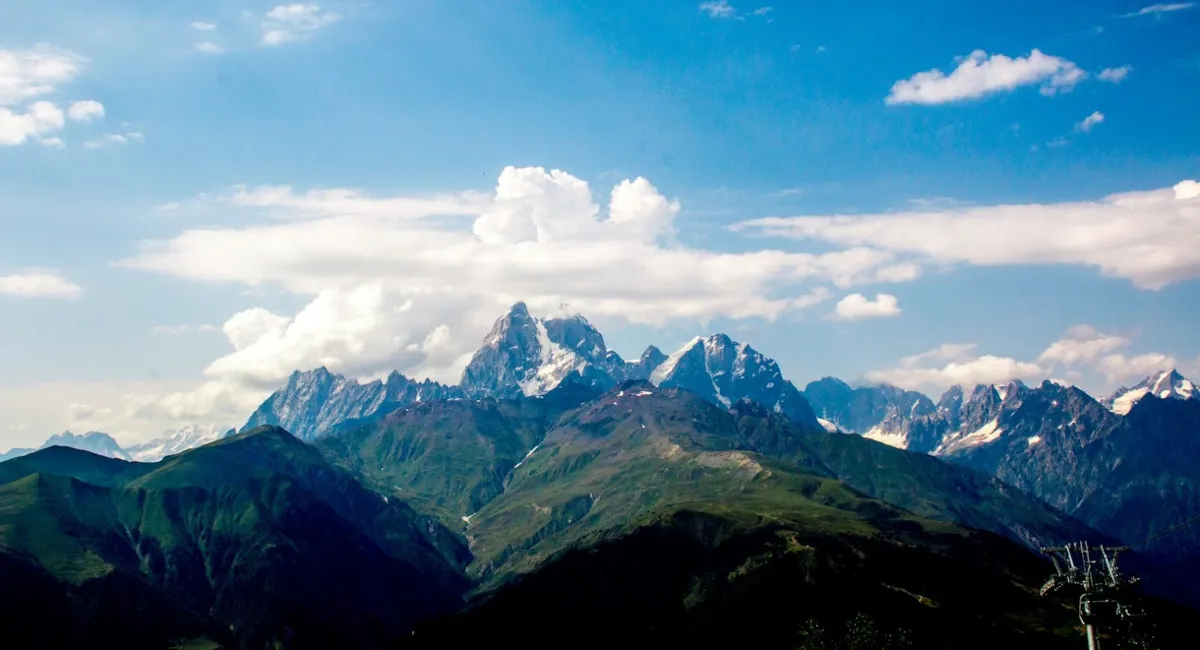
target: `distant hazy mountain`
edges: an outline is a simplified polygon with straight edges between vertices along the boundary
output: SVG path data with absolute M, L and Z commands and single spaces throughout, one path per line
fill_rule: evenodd
M 187 450 L 235 433 L 235 431 L 218 427 L 193 425 L 176 430 L 168 430 L 158 437 L 145 443 L 123 448 L 108 434 L 94 431 L 79 435 L 68 431 L 50 437 L 38 448 L 17 448 L 0 455 L 0 462 L 32 453 L 37 450 L 53 446 L 67 447 L 84 450 L 106 457 L 143 462 L 155 462 L 167 456 Z
M 806 385 L 803 393 L 818 416 L 832 423 L 845 432 L 863 434 L 890 417 L 902 416 L 908 418 L 929 414 L 935 410 L 935 405 L 923 394 L 886 385 L 882 385 L 853 388 L 841 380 L 830 376 Z
M 108 434 L 94 431 L 81 434 L 76 434 L 69 431 L 65 431 L 48 438 L 39 448 L 14 448 L 0 455 L 0 462 L 29 454 L 37 450 L 53 446 L 69 447 L 88 451 L 101 456 L 130 460 L 129 454 Z
M 128 447 L 123 450 L 130 460 L 141 462 L 156 462 L 167 456 L 173 455 L 202 445 L 236 433 L 236 430 L 219 427 L 193 425 L 176 430 L 168 430 L 158 437 L 145 443 Z

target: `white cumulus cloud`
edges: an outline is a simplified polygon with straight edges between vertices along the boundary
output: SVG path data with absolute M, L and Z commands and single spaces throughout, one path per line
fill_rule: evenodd
M 1113 194 L 1096 201 L 956 207 L 941 210 L 872 214 L 778 217 L 751 220 L 732 226 L 733 230 L 792 239 L 822 241 L 846 247 L 863 247 L 895 254 L 897 261 L 925 265 L 964 263 L 979 266 L 1051 264 L 1087 265 L 1098 268 L 1104 275 L 1126 279 L 1143 289 L 1156 289 L 1200 275 L 1200 185 L 1189 179 L 1169 188 Z
M 189 25 L 193 30 L 202 31 L 210 31 L 214 30 L 218 27 L 215 23 L 206 21 L 194 21 Z
M 1095 327 L 1088 325 L 1079 325 L 1068 330 L 1063 337 L 1051 343 L 1040 355 L 1038 360 L 1045 363 L 1073 366 L 1083 363 L 1092 363 L 1103 356 L 1130 344 L 1131 340 L 1127 337 L 1099 332 Z
M 67 115 L 71 120 L 79 122 L 89 122 L 95 119 L 103 118 L 105 114 L 105 109 L 101 103 L 93 100 L 85 100 L 72 103 L 67 111 Z
M 0 49 L 0 146 L 16 146 L 32 140 L 47 146 L 60 148 L 66 145 L 58 134 L 64 127 L 68 118 L 78 122 L 89 122 L 104 116 L 104 106 L 93 100 L 76 101 L 64 110 L 57 104 L 44 97 L 58 92 L 60 85 L 69 83 L 81 74 L 87 65 L 88 59 L 70 51 L 44 44 L 40 44 L 30 49 Z
M 1169 355 L 1157 352 L 1129 355 L 1117 351 L 1132 345 L 1131 337 L 1102 332 L 1090 325 L 1078 325 L 1067 330 L 1062 337 L 1052 343 L 1040 354 L 1038 361 L 1054 367 L 1076 369 L 1083 368 L 1100 374 L 1111 387 L 1119 383 L 1138 382 L 1151 374 L 1177 365 L 1175 358 Z
M 979 384 L 998 384 L 1017 379 L 1034 382 L 1044 376 L 1044 370 L 1038 364 L 995 355 L 969 356 L 976 346 L 972 344 L 947 344 L 933 350 L 904 358 L 898 366 L 892 369 L 873 371 L 866 374 L 867 379 L 874 382 L 886 383 L 912 390 L 943 390 L 952 385 L 961 385 L 970 388 Z
M 836 320 L 848 321 L 898 316 L 902 311 L 895 296 L 888 294 L 876 294 L 874 301 L 859 293 L 852 293 L 839 300 L 830 316 Z
M 1115 384 L 1142 380 L 1156 372 L 1175 367 L 1179 364 L 1174 357 L 1161 353 L 1147 353 L 1139 355 L 1129 356 L 1122 354 L 1113 354 L 1104 356 L 1097 360 L 1096 370 L 1102 374 L 1108 382 Z
M 911 77 L 895 82 L 886 100 L 887 105 L 910 104 L 933 105 L 975 99 L 1029 85 L 1041 84 L 1041 94 L 1048 95 L 1068 91 L 1085 78 L 1087 74 L 1073 62 L 1034 49 L 1028 56 L 1015 58 L 1000 54 L 988 55 L 984 50 L 976 50 L 960 60 L 956 68 L 949 74 L 937 69 L 916 73 Z
M 80 74 L 86 65 L 87 59 L 70 51 L 42 44 L 31 49 L 15 50 L 0 49 L 0 106 L 9 106 L 52 93 L 58 85 L 72 80 Z
M 66 122 L 63 111 L 54 104 L 47 101 L 36 101 L 22 112 L 16 112 L 4 107 L 0 107 L 0 146 L 13 146 L 22 144 L 31 139 L 38 139 L 60 131 Z
M 209 41 L 204 41 L 202 42 L 198 42 L 193 45 L 194 49 L 200 52 L 208 54 L 218 54 L 223 52 L 224 50 L 219 44 Z

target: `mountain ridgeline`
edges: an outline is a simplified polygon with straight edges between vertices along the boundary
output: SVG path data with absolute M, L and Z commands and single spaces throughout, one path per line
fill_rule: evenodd
M 798 390 L 765 355 L 722 334 L 694 339 L 668 355 L 651 346 L 635 362 L 622 359 L 584 317 L 537 319 L 520 302 L 495 323 L 455 387 L 393 374 L 366 384 L 320 369 L 294 373 L 236 435 L 178 433 L 140 449 L 150 463 L 94 435 L 76 436 L 0 463 L 0 578 L 37 599 L 0 602 L 0 621 L 17 647 L 104 647 L 352 648 L 455 647 L 514 638 L 531 647 L 605 647 L 633 643 L 696 647 L 863 648 L 1072 648 L 1080 643 L 1074 596 L 1038 597 L 1050 566 L 1031 551 L 1075 540 L 1135 544 L 1196 512 L 1200 401 L 1191 383 L 1171 370 L 1100 402 L 1078 389 L 1051 383 L 954 387 L 938 400 L 890 386 L 852 386 L 828 377 Z M 1189 571 L 1199 534 L 1184 528 L 1137 550 L 1159 592 L 1187 597 Z M 1171 648 L 1173 627 L 1193 614 L 1158 602 L 1160 648 Z M 36 615 L 55 621 L 52 631 L 20 624 Z

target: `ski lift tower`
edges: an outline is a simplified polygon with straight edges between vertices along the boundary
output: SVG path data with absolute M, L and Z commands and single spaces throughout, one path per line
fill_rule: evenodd
M 1085 541 L 1058 547 L 1041 548 L 1042 552 L 1050 556 L 1056 571 L 1043 586 L 1040 592 L 1042 596 L 1068 585 L 1082 586 L 1083 591 L 1079 601 L 1078 610 L 1081 623 L 1085 626 L 1089 650 L 1100 650 L 1099 632 L 1100 628 L 1109 628 L 1142 613 L 1129 605 L 1124 588 L 1137 582 L 1137 577 L 1125 579 L 1117 568 L 1117 557 L 1121 552 L 1129 550 L 1128 547 L 1092 547 Z

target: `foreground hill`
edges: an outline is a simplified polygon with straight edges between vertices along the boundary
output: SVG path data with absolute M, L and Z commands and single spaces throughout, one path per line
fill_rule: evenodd
M 661 509 L 618 529 L 598 531 L 577 547 L 555 556 L 538 571 L 515 580 L 484 597 L 459 616 L 418 627 L 411 645 L 419 648 L 468 647 L 497 638 L 520 639 L 522 647 L 630 647 L 866 649 L 874 650 L 976 648 L 1071 649 L 1082 643 L 1070 601 L 1039 598 L 1036 594 L 1046 568 L 1036 557 L 999 538 L 903 517 L 889 518 L 885 507 L 872 515 L 838 517 L 818 505 L 750 500 L 727 504 L 699 504 Z
M 634 519 L 669 500 L 731 499 L 749 490 L 769 493 L 810 490 L 813 478 L 824 479 L 830 490 L 879 499 L 928 518 L 960 523 L 994 532 L 1031 546 L 1070 539 L 1099 537 L 1094 531 L 989 476 L 921 454 L 891 448 L 857 437 L 802 428 L 780 414 L 744 399 L 728 410 L 688 392 L 631 380 L 602 395 L 595 388 L 568 383 L 541 397 L 512 400 L 459 400 L 418 404 L 378 417 L 350 423 L 318 444 L 327 455 L 391 497 L 404 499 L 439 516 L 445 524 L 467 532 L 477 564 L 497 561 L 488 546 L 527 527 L 559 521 L 543 531 L 525 531 L 532 536 L 550 537 L 552 547 L 578 535 L 586 526 L 564 524 L 578 519 L 577 510 L 593 513 L 583 521 L 589 529 Z M 549 519 L 524 521 L 524 516 L 537 512 Z M 762 480 L 754 481 L 754 467 L 766 468 Z M 730 475 L 721 468 L 743 467 Z M 618 500 L 628 497 L 634 500 L 618 507 Z M 564 528 L 560 534 L 549 534 L 555 526 Z
M 417 619 L 456 608 L 468 584 L 461 572 L 467 550 L 455 536 L 402 503 L 386 500 L 326 463 L 316 451 L 280 429 L 267 427 L 213 443 L 155 464 L 122 463 L 67 449 L 46 450 L 0 466 L 6 483 L 0 487 L 0 546 L 39 564 L 76 604 L 66 616 L 92 622 L 98 615 L 74 594 L 114 589 L 130 602 L 97 600 L 101 612 L 114 608 L 136 612 L 139 601 L 168 612 L 158 619 L 188 622 L 166 625 L 143 647 L 163 647 L 167 640 L 200 636 L 223 638 L 244 647 L 385 647 L 389 640 L 404 635 Z M 37 585 L 42 578 L 27 571 L 22 581 Z

